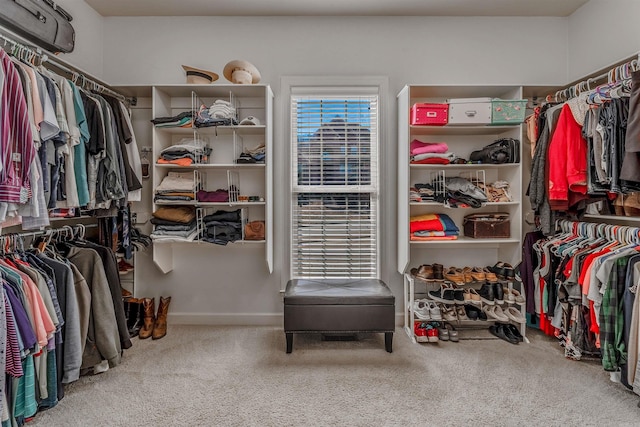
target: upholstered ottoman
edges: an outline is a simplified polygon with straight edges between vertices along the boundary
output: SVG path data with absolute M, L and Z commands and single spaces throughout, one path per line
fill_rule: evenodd
M 324 333 L 328 334 L 343 333 L 374 332 L 385 333 L 385 350 L 392 353 L 392 342 L 395 325 L 395 297 L 383 281 L 375 279 L 294 279 L 287 283 L 284 298 L 284 329 L 286 336 L 286 353 L 292 353 L 293 333 Z

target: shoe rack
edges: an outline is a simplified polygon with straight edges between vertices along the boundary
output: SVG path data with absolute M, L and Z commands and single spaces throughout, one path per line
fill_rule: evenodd
M 440 284 L 417 282 L 410 273 L 411 268 L 437 263 L 443 264 L 445 269 L 450 266 L 492 266 L 501 261 L 516 266 L 520 261 L 523 227 L 523 211 L 522 202 L 523 184 L 522 151 L 525 138 L 523 125 L 472 125 L 418 126 L 410 124 L 411 107 L 417 103 L 444 103 L 451 98 L 478 98 L 483 97 L 516 100 L 522 99 L 522 86 L 473 86 L 406 85 L 398 95 L 398 249 L 397 270 L 404 276 L 405 331 L 415 342 L 413 304 L 416 298 L 424 297 L 428 292 L 439 288 Z M 417 183 L 429 183 L 437 174 L 448 177 L 481 175 L 485 185 L 500 181 L 508 182 L 511 200 L 484 203 L 478 208 L 454 208 L 435 201 L 411 201 L 410 188 Z M 469 159 L 471 152 L 482 148 L 501 138 L 514 138 L 520 141 L 520 162 L 500 164 L 410 164 L 410 142 L 415 139 L 425 142 L 447 144 L 449 151 L 462 158 Z M 430 213 L 447 214 L 461 231 L 456 240 L 414 241 L 410 239 L 410 217 Z M 477 213 L 495 213 L 508 212 L 510 223 L 509 237 L 491 238 L 472 238 L 463 235 L 463 220 L 466 215 Z M 458 327 L 488 327 L 496 322 L 490 321 L 459 321 Z M 515 289 L 523 293 L 518 280 L 504 281 L 504 286 Z M 523 324 L 519 329 L 524 337 L 526 328 Z M 524 316 L 524 306 L 520 311 Z

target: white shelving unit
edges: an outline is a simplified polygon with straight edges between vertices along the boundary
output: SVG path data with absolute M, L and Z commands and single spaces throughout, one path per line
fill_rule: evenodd
M 507 99 L 523 99 L 521 86 L 451 86 L 407 85 L 398 95 L 398 251 L 397 268 L 404 278 L 405 330 L 415 343 L 413 303 L 417 292 L 424 294 L 430 290 L 439 289 L 438 285 L 418 283 L 409 274 L 410 270 L 424 264 L 442 263 L 445 269 L 450 266 L 491 266 L 500 261 L 507 262 L 514 266 L 520 261 L 521 247 L 523 233 L 522 220 L 522 198 L 523 178 L 522 163 L 504 164 L 484 164 L 410 165 L 410 143 L 414 138 L 424 142 L 445 142 L 458 157 L 468 159 L 472 151 L 478 150 L 500 138 L 514 138 L 520 141 L 520 156 L 521 160 L 524 135 L 523 125 L 499 126 L 484 125 L 480 126 L 418 126 L 410 125 L 410 108 L 416 103 L 443 103 L 448 99 L 486 97 Z M 447 178 L 481 170 L 486 176 L 486 184 L 502 179 L 510 183 L 511 202 L 497 203 L 488 203 L 477 209 L 448 207 L 436 202 L 410 202 L 410 187 L 417 183 L 428 183 L 434 172 L 445 170 Z M 445 213 L 454 221 L 460 230 L 460 235 L 457 240 L 438 241 L 410 241 L 410 217 L 428 213 Z M 463 236 L 463 217 L 469 213 L 507 212 L 510 218 L 510 238 L 499 238 L 476 239 Z M 464 321 L 457 324 L 462 327 L 488 325 L 494 322 Z M 520 288 L 513 282 L 504 285 Z M 524 335 L 525 329 L 524 324 L 520 331 Z
M 183 112 L 198 108 L 201 103 L 209 107 L 218 99 L 229 101 L 236 109 L 238 122 L 249 115 L 260 119 L 261 125 L 239 125 L 185 128 L 177 127 L 154 127 L 152 135 L 152 185 L 154 190 L 171 171 L 198 171 L 194 175 L 199 177 L 201 187 L 208 191 L 238 188 L 238 194 L 230 194 L 229 202 L 154 202 L 153 210 L 162 205 L 186 205 L 201 208 L 228 210 L 242 209 L 248 221 L 265 220 L 265 241 L 246 241 L 251 244 L 259 243 L 265 245 L 265 260 L 270 273 L 273 269 L 273 188 L 272 151 L 273 93 L 268 85 L 201 85 L 179 84 L 155 86 L 151 87 L 152 101 L 152 117 L 171 117 Z M 197 140 L 211 148 L 211 153 L 207 158 L 188 166 L 181 166 L 156 163 L 162 150 L 186 138 Z M 153 260 L 163 273 L 173 270 L 173 249 L 176 243 L 154 242 Z M 238 156 L 246 149 L 252 149 L 263 143 L 265 147 L 265 163 L 237 163 Z M 258 200 L 247 201 L 239 200 L 238 196 L 256 196 Z M 246 243 L 242 240 L 233 243 L 239 244 Z

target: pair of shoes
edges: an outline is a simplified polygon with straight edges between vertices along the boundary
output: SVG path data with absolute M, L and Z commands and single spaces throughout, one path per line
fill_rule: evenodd
M 462 269 L 451 266 L 444 274 L 445 279 L 458 285 L 465 285 L 465 276 Z
M 426 323 L 418 321 L 414 323 L 414 332 L 416 339 L 416 341 L 420 343 L 427 342 L 428 342 Z
M 508 342 L 514 344 L 519 344 L 521 341 L 520 337 L 522 337 L 518 331 L 517 336 L 513 330 L 516 329 L 513 325 L 497 323 L 489 328 L 491 334 Z
M 449 322 L 458 320 L 456 309 L 456 307 L 448 305 L 442 305 L 441 310 L 442 317 L 444 321 L 449 321 Z
M 520 293 L 520 292 L 512 288 L 510 289 L 505 287 L 504 289 L 503 287 L 504 297 L 505 301 L 510 304 L 514 304 L 524 305 L 525 303 L 525 299 Z
M 499 305 L 490 305 L 485 307 L 484 305 L 483 310 L 489 320 L 496 320 L 502 322 L 509 322 L 509 319 Z
M 139 339 L 146 339 L 150 337 L 155 340 L 163 338 L 167 332 L 167 318 L 169 306 L 172 297 L 163 298 L 161 295 L 157 313 L 155 311 L 155 298 L 146 298 L 142 299 L 144 318 L 144 322 L 142 327 L 139 331 Z
M 118 270 L 120 275 L 123 275 L 128 273 L 134 270 L 133 266 L 122 259 L 120 259 L 120 260 L 117 265 L 118 265 Z
M 458 321 L 459 320 L 469 320 L 469 319 L 466 314 L 466 311 L 464 306 L 459 306 L 456 308 L 457 314 Z
M 457 330 L 451 325 L 450 324 L 446 324 L 445 326 L 448 331 L 448 336 L 450 341 L 453 342 L 459 342 L 459 334 Z
M 416 317 L 421 320 L 442 320 L 441 310 L 435 302 L 424 299 L 419 299 L 414 301 L 414 305 L 413 310 Z
M 467 266 L 462 269 L 464 276 L 466 284 L 477 282 L 484 282 L 486 279 L 486 275 L 482 268 L 478 267 L 469 267 Z
M 491 271 L 491 267 L 486 267 L 481 270 L 485 273 L 485 275 L 486 281 L 490 283 L 494 283 L 498 282 L 498 278 L 495 273 Z
M 434 264 L 432 265 L 422 265 L 418 268 L 414 268 L 410 271 L 412 276 L 416 279 L 428 282 L 439 282 L 444 280 L 443 271 L 443 266 L 440 264 Z
M 438 342 L 439 340 L 439 334 L 437 324 L 427 324 L 426 327 L 426 333 L 428 342 Z
M 515 280 L 515 272 L 514 268 L 510 264 L 500 261 L 492 267 L 487 267 L 501 280 Z
M 508 319 L 512 321 L 521 324 L 527 323 L 525 318 L 519 310 L 514 307 L 508 307 L 504 312 L 504 313 Z
M 479 308 L 471 305 L 466 305 L 465 307 L 464 305 L 465 313 L 466 315 L 469 320 L 487 320 L 487 316 L 485 312 Z
M 446 283 L 440 285 L 440 289 L 431 291 L 428 292 L 429 297 L 433 300 L 447 305 L 451 304 L 455 304 L 454 294 L 454 290 L 453 285 Z
M 468 288 L 464 289 L 464 304 L 472 304 L 477 305 L 481 304 L 481 298 L 477 291 L 475 289 L 471 288 Z
M 450 339 L 450 335 L 446 325 L 442 325 L 437 327 L 438 334 L 440 342 L 441 341 L 449 341 Z
M 488 283 L 483 284 L 478 293 L 480 297 L 480 300 L 486 304 L 493 305 L 497 303 L 502 305 L 504 302 L 504 293 L 502 285 L 498 282 L 492 283 L 486 282 Z

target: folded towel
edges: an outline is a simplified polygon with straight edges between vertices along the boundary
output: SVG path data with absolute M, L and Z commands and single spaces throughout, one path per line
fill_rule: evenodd
M 448 151 L 448 145 L 443 142 L 437 142 L 433 143 L 429 142 L 424 142 L 414 139 L 410 144 L 410 153 L 413 155 L 425 153 L 444 153 Z

